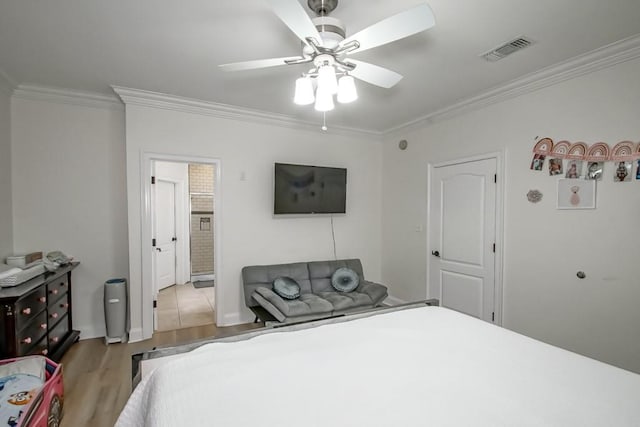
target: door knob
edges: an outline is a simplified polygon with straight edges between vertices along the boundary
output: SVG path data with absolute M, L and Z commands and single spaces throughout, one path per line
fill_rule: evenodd
M 177 239 L 178 238 L 174 237 L 173 236 L 172 241 L 177 241 Z
M 155 251 L 162 252 L 162 249 L 160 248 L 154 248 L 157 250 Z
M 439 251 L 435 250 L 437 251 L 432 251 L 432 255 L 436 257 L 440 257 L 440 255 Z

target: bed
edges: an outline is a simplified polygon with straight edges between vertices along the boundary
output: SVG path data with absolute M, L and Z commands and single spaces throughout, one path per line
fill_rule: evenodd
M 133 392 L 116 425 L 121 427 L 132 426 L 498 426 L 640 426 L 640 375 L 623 370 L 535 340 L 445 308 L 416 304 L 396 309 L 381 310 L 375 313 L 251 333 L 230 342 L 216 342 L 169 351 L 164 358 L 161 350 L 141 364 L 142 379 Z

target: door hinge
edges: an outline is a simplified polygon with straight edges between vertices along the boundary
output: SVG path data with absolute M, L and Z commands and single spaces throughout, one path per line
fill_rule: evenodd
M 497 174 L 494 174 L 494 183 L 497 183 Z
M 153 176 L 151 178 L 151 184 L 156 184 L 156 178 L 157 177 Z
M 495 321 L 495 312 L 492 312 L 492 322 Z M 154 302 L 155 304 L 155 301 Z
M 157 300 L 154 300 L 153 303 L 153 307 L 154 309 L 157 308 Z
M 156 240 L 154 237 L 152 240 L 152 247 L 156 247 Z
M 493 249 L 493 253 L 497 252 L 496 251 L 496 245 L 494 242 L 492 248 Z

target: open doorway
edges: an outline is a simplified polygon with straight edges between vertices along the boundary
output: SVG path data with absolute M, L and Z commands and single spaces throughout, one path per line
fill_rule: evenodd
M 176 161 L 152 160 L 151 167 L 152 173 L 151 188 L 152 208 L 151 212 L 153 253 L 152 268 L 154 307 L 154 331 L 167 331 L 215 324 L 215 265 L 214 256 L 215 224 L 214 217 L 215 195 L 215 165 Z
M 188 169 L 189 173 L 190 211 L 190 221 L 191 237 L 190 241 L 191 255 L 191 280 L 195 287 L 200 289 L 214 286 L 215 280 L 214 255 L 214 235 L 213 231 L 214 201 L 214 186 L 215 166 L 208 164 L 189 164 Z

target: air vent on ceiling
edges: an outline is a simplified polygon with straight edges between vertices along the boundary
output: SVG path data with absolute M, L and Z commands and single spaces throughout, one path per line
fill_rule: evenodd
M 481 55 L 484 58 L 488 61 L 494 62 L 503 58 L 517 51 L 525 48 L 533 44 L 535 42 L 527 37 L 522 36 L 503 44 Z

